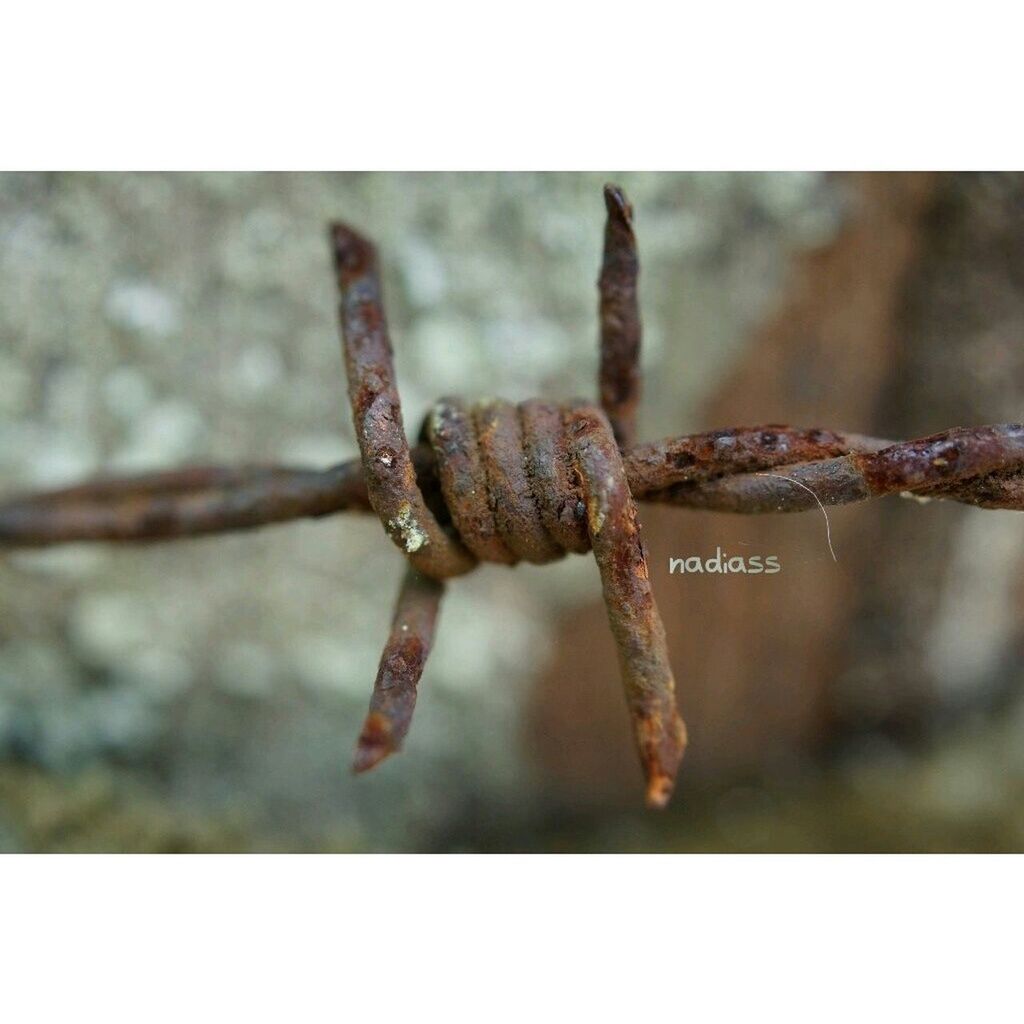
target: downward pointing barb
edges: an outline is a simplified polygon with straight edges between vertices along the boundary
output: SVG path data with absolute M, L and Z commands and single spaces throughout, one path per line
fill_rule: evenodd
M 395 743 L 390 722 L 384 714 L 372 710 L 366 718 L 358 742 L 352 765 L 352 771 L 357 774 L 367 771 L 399 749 Z
M 400 748 L 409 729 L 416 703 L 418 684 L 433 641 L 436 620 L 445 584 L 425 577 L 409 565 L 400 590 L 390 633 L 381 658 L 368 713 L 359 737 L 352 767 L 355 774 L 368 771 Z

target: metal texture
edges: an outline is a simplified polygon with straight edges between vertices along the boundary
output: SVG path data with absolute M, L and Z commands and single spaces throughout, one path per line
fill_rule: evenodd
M 340 295 L 340 319 L 349 398 L 370 503 L 392 540 L 403 550 L 415 568 L 436 579 L 455 576 L 471 570 L 475 562 L 471 554 L 438 523 L 418 486 L 403 422 L 383 304 L 374 246 L 343 224 L 333 224 L 331 234 Z
M 610 626 L 616 644 L 627 704 L 633 723 L 634 735 L 646 783 L 647 806 L 661 808 L 669 801 L 686 744 L 686 729 L 676 707 L 674 678 L 669 663 L 665 631 L 654 600 L 634 505 L 619 452 L 606 417 L 596 409 L 582 406 L 569 414 L 568 420 L 586 508 L 588 532 L 600 573 Z
M 600 279 L 600 409 L 586 403 L 441 400 L 425 416 L 419 444 L 411 448 L 406 438 L 373 246 L 348 226 L 333 224 L 331 238 L 338 280 L 343 351 L 360 458 L 322 471 L 276 466 L 200 467 L 90 483 L 0 503 L 0 547 L 32 547 L 82 540 L 157 541 L 243 529 L 343 511 L 374 512 L 410 562 L 352 767 L 363 772 L 400 748 L 411 722 L 419 682 L 432 642 L 445 581 L 484 563 L 550 562 L 568 553 L 594 551 L 651 807 L 666 805 L 686 743 L 686 729 L 678 713 L 663 626 L 651 590 L 634 500 L 740 513 L 794 512 L 897 493 L 959 501 L 985 508 L 1024 509 L 1024 426 L 1015 424 L 953 429 L 915 441 L 897 442 L 822 429 L 773 425 L 731 428 L 643 444 L 635 443 L 641 331 L 637 294 L 638 262 L 631 207 L 620 188 L 605 187 L 607 217 Z
M 620 187 L 605 185 L 604 196 L 607 214 L 602 265 L 598 283 L 599 291 L 600 351 L 599 392 L 601 403 L 609 418 L 620 448 L 630 448 L 636 441 L 636 412 L 640 397 L 640 364 L 641 326 L 638 293 L 639 262 L 633 224 L 633 210 Z
M 400 748 L 411 723 L 416 701 L 418 683 L 433 643 L 436 622 L 445 583 L 422 575 L 409 565 L 397 601 L 390 634 L 382 655 L 371 699 L 370 708 L 358 740 L 352 769 L 357 772 L 366 771 Z

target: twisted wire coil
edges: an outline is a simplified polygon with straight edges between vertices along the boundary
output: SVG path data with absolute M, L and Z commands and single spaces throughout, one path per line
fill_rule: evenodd
M 511 565 L 523 560 L 543 565 L 570 551 L 595 553 L 646 785 L 647 803 L 660 808 L 668 801 L 686 742 L 685 728 L 676 708 L 674 683 L 663 626 L 652 593 L 632 498 L 612 424 L 603 411 L 580 401 L 561 407 L 540 401 L 464 403 L 456 398 L 438 403 L 425 419 L 422 435 L 435 453 L 439 493 L 425 494 L 418 482 L 402 419 L 373 246 L 349 227 L 335 224 L 331 233 L 340 294 L 340 316 L 350 404 L 370 504 L 410 565 L 372 696 L 370 712 L 357 744 L 356 769 L 365 770 L 399 747 L 409 725 L 425 654 L 425 634 L 408 621 L 422 605 L 431 608 L 430 637 L 442 591 L 437 582 L 468 572 L 479 560 Z M 619 428 L 630 432 L 635 383 L 615 390 Z M 615 335 L 625 323 L 640 322 L 624 305 L 620 291 L 612 320 L 601 321 Z M 610 218 L 628 218 L 629 207 L 616 191 L 609 206 Z M 636 259 L 601 276 L 604 281 L 636 272 Z M 632 244 L 632 229 L 613 233 L 612 245 Z

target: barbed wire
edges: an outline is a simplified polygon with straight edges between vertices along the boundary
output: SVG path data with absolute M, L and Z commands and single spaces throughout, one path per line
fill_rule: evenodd
M 429 653 L 446 580 L 469 572 L 481 562 L 542 564 L 572 553 L 594 552 L 651 807 L 667 804 L 686 744 L 686 729 L 678 712 L 664 629 L 651 588 L 634 501 L 747 514 L 803 511 L 897 493 L 1024 511 L 1024 426 L 1017 424 L 956 428 L 918 440 L 898 442 L 823 429 L 775 425 L 729 428 L 648 443 L 636 443 L 641 329 L 637 287 L 639 267 L 632 209 L 621 189 L 608 184 L 604 191 L 607 216 L 600 278 L 599 407 L 582 400 L 567 403 L 441 400 L 428 412 L 415 447 L 407 442 L 382 299 L 376 251 L 371 243 L 345 224 L 331 225 L 331 240 L 339 288 L 342 345 L 360 458 L 321 471 L 276 465 L 204 466 L 111 479 L 15 498 L 0 504 L 0 547 L 38 547 L 74 541 L 152 542 L 220 533 L 348 511 L 375 513 L 408 562 L 352 767 L 364 772 L 400 748 L 411 723 L 419 681 Z

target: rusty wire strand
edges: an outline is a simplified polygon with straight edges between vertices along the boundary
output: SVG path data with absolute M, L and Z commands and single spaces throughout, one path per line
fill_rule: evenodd
M 635 443 L 641 331 L 637 292 L 638 262 L 631 207 L 620 188 L 605 186 L 606 226 L 599 290 L 601 409 L 580 401 L 563 405 L 545 401 L 468 403 L 453 397 L 436 403 L 424 420 L 418 445 L 409 446 L 403 422 L 373 245 L 350 228 L 336 223 L 331 230 L 348 389 L 360 458 L 321 471 L 282 466 L 197 467 L 88 483 L 0 503 L 0 547 L 35 547 L 79 540 L 155 541 L 220 533 L 344 511 L 375 512 L 409 562 L 354 759 L 354 769 L 363 772 L 400 748 L 411 722 L 419 680 L 433 641 L 445 581 L 483 563 L 549 562 L 571 552 L 594 551 L 651 807 L 667 803 L 687 737 L 678 714 L 664 631 L 651 590 L 634 500 L 737 513 L 793 512 L 897 493 L 959 501 L 981 507 L 1024 510 L 1024 426 L 1015 424 L 953 429 L 915 441 L 897 442 L 828 430 L 777 425 L 725 429 L 641 444 Z
M 781 483 L 755 479 L 755 474 L 788 466 L 827 505 L 839 505 L 897 493 L 962 502 L 984 508 L 1024 511 L 1024 460 L 1015 441 L 1024 427 L 1014 424 L 955 429 L 913 441 L 897 442 L 854 434 L 774 425 L 723 429 L 639 445 L 623 452 L 624 467 L 633 497 L 640 502 L 749 514 L 804 511 L 815 506 L 812 499 Z M 226 467 L 210 466 L 98 480 L 73 487 L 16 497 L 0 505 L 0 547 L 41 547 L 77 541 L 152 542 L 236 531 L 343 512 L 372 512 L 360 460 L 353 460 L 322 470 L 269 465 Z M 429 488 L 447 472 L 459 449 L 452 447 L 440 457 L 426 444 L 411 447 L 412 462 L 421 486 Z M 994 434 L 1005 438 L 997 467 L 977 475 L 972 454 Z M 556 493 L 572 493 L 561 463 L 535 446 L 537 464 L 548 476 Z M 885 479 L 866 477 L 854 457 L 885 452 L 890 471 Z M 956 459 L 937 453 L 944 443 L 959 453 Z M 922 446 L 931 446 L 933 461 L 921 457 Z M 930 483 L 919 480 L 920 469 L 927 468 Z M 482 562 L 502 559 L 480 555 Z M 577 550 L 560 538 L 565 550 Z

